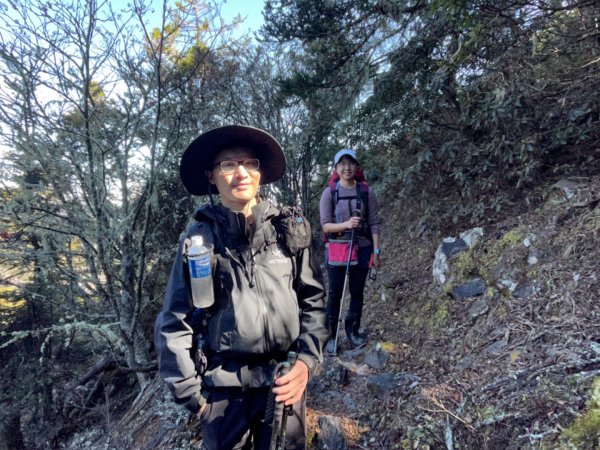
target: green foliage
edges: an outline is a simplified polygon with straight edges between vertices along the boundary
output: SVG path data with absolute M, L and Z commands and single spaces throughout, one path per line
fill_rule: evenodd
M 549 178 L 564 175 L 592 173 L 600 169 L 593 141 L 599 130 L 600 109 L 592 86 L 598 81 L 597 66 L 598 40 L 592 38 L 597 10 L 578 1 L 565 7 L 549 4 L 539 10 L 530 1 L 516 5 L 505 2 L 477 4 L 437 0 L 428 6 L 400 1 L 378 2 L 376 7 L 359 1 L 343 11 L 315 1 L 267 2 L 267 22 L 264 31 L 278 40 L 302 43 L 303 65 L 283 83 L 288 95 L 330 93 L 329 99 L 318 105 L 317 114 L 337 101 L 336 91 L 353 96 L 356 107 L 343 111 L 343 116 L 329 132 L 365 149 L 377 182 L 401 201 L 408 198 L 422 204 L 425 220 L 436 227 L 467 222 L 480 223 L 498 217 L 524 199 L 529 206 L 539 201 L 535 187 Z M 341 25 L 345 29 L 343 41 L 333 35 Z
M 600 168 L 597 147 L 600 120 L 597 23 L 598 11 L 592 2 L 495 2 L 382 0 L 372 1 L 267 0 L 261 47 L 230 38 L 227 25 L 218 20 L 218 9 L 194 0 L 180 0 L 167 8 L 163 29 L 147 30 L 141 3 L 114 15 L 106 3 L 83 2 L 71 5 L 14 0 L 10 14 L 1 15 L 0 62 L 3 88 L 0 94 L 0 122 L 11 181 L 2 191 L 0 262 L 2 270 L 2 356 L 8 355 L 11 377 L 25 380 L 17 394 L 2 386 L 8 401 L 18 399 L 21 408 L 34 399 L 51 418 L 53 398 L 49 383 L 62 380 L 77 348 L 82 369 L 102 350 L 129 353 L 129 365 L 150 360 L 148 344 L 177 239 L 195 205 L 177 179 L 180 153 L 200 131 L 225 123 L 247 123 L 267 129 L 285 144 L 289 175 L 267 191 L 288 203 L 300 203 L 316 224 L 318 201 L 329 174 L 332 156 L 342 145 L 358 149 L 368 178 L 386 207 L 407 211 L 406 204 L 417 205 L 422 218 L 415 222 L 419 232 L 493 220 L 517 205 L 534 205 L 537 186 L 562 176 L 596 174 Z M 516 231 L 507 233 L 486 255 L 462 253 L 456 266 L 463 275 L 473 273 L 522 239 Z M 432 331 L 443 325 L 449 314 L 447 298 L 422 303 L 405 321 Z M 590 402 L 590 412 L 569 430 L 575 441 L 596 428 L 598 404 Z M 418 442 L 419 436 L 410 434 L 405 442 Z M 23 357 L 28 370 L 16 368 Z M 34 386 L 45 375 L 49 381 Z M 519 252 L 505 257 L 522 258 Z
M 588 409 L 586 413 L 575 419 L 574 423 L 568 428 L 563 431 L 562 437 L 567 438 L 571 444 L 575 445 L 576 448 L 595 448 L 599 445 L 600 427 L 600 378 L 596 378 L 592 385 L 590 396 L 588 403 Z
M 32 412 L 38 425 L 51 428 L 71 411 L 62 408 L 60 394 L 66 383 L 95 364 L 99 355 L 109 351 L 124 367 L 151 366 L 152 327 L 164 290 L 178 238 L 196 204 L 184 190 L 177 175 L 181 150 L 203 129 L 233 118 L 226 113 L 231 91 L 223 88 L 239 69 L 236 52 L 241 48 L 223 42 L 227 27 L 207 5 L 187 0 L 168 10 L 163 30 L 146 31 L 143 4 L 124 6 L 120 15 L 113 13 L 110 3 L 81 2 L 73 5 L 15 1 L 14 14 L 0 16 L 0 65 L 1 69 L 0 120 L 7 176 L 2 178 L 0 261 L 2 286 L 13 286 L 11 291 L 1 292 L 2 335 L 0 339 L 0 353 L 6 366 L 26 366 L 30 377 L 11 371 L 8 380 L 23 379 L 22 389 L 15 390 L 3 383 L 2 390 L 17 415 Z M 139 386 L 128 386 L 131 395 L 145 383 L 148 373 L 137 370 L 130 373 Z M 79 411 L 83 416 L 95 399 L 91 399 Z
M 472 250 L 469 249 L 468 251 L 464 251 L 459 254 L 455 262 L 453 262 L 453 268 L 457 273 L 461 275 L 463 279 L 472 275 L 478 274 L 478 264 L 474 259 L 472 254 Z
M 430 333 L 434 332 L 445 324 L 449 314 L 449 297 L 445 295 L 437 298 L 425 299 L 419 305 L 419 307 L 410 311 L 406 311 L 403 315 L 403 320 L 406 326 L 420 328 Z
M 523 237 L 521 233 L 518 229 L 512 229 L 504 234 L 500 240 L 500 244 L 502 248 L 511 247 L 516 247 L 522 244 Z

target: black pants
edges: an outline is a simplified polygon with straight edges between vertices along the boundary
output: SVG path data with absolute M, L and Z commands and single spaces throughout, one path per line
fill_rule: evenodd
M 203 450 L 236 450 L 241 449 L 268 450 L 272 432 L 272 423 L 264 423 L 264 418 L 269 388 L 251 388 L 244 390 L 240 388 L 214 388 L 210 390 L 207 404 L 200 417 L 200 427 L 202 439 Z M 302 399 L 293 405 L 293 414 L 287 417 L 285 450 L 301 450 L 305 448 L 306 431 L 305 414 L 305 394 Z
M 358 248 L 358 264 L 349 267 L 349 276 L 347 289 L 350 293 L 351 298 L 346 315 L 346 320 L 352 321 L 360 323 L 362 313 L 364 297 L 364 289 L 369 270 L 369 259 L 372 252 L 372 246 Z M 329 285 L 327 305 L 327 310 L 330 324 L 331 336 L 335 336 L 338 324 L 338 318 L 340 315 L 341 299 L 346 271 L 346 266 L 328 266 L 328 279 Z

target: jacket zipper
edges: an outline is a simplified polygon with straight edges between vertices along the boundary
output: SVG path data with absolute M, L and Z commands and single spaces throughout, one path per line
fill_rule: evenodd
M 233 299 L 231 293 L 228 294 L 227 304 L 226 308 L 221 308 L 216 318 L 216 331 L 215 335 L 217 338 L 221 336 L 221 322 L 222 318 L 226 311 L 233 307 Z M 238 264 L 242 269 L 247 279 L 248 278 L 246 269 L 244 264 L 237 258 L 234 255 L 228 247 L 224 247 L 225 252 L 228 254 L 233 262 Z M 214 348 L 218 348 L 218 344 L 216 344 Z M 232 268 L 233 271 L 233 265 Z
M 227 251 L 234 261 L 238 263 L 242 269 L 245 276 L 249 283 L 249 288 L 255 288 L 258 306 L 262 317 L 263 326 L 268 339 L 264 340 L 264 352 L 270 352 L 270 347 L 271 335 L 267 320 L 268 314 L 266 305 L 262 295 L 262 290 L 258 283 L 258 279 L 255 275 L 256 268 L 255 259 L 255 255 L 251 245 L 248 250 L 250 269 L 249 273 L 245 261 L 238 252 L 239 259 L 234 257 L 228 248 Z
M 264 350 L 267 354 L 271 349 L 270 342 L 272 338 L 267 318 L 268 317 L 268 313 L 266 305 L 262 295 L 262 290 L 255 275 L 256 268 L 255 261 L 255 255 L 252 244 L 253 242 L 253 235 L 251 235 L 249 240 L 250 242 L 248 253 L 250 257 L 250 273 L 248 272 L 246 259 L 237 251 L 237 258 L 229 248 L 225 247 L 226 253 L 241 267 L 245 277 L 248 280 L 250 289 L 256 287 L 256 294 L 259 310 L 260 311 L 265 332 L 268 338 L 264 340 Z M 217 335 L 220 335 L 220 320 L 222 315 L 224 314 L 224 309 L 220 313 L 218 324 L 218 331 Z M 230 297 L 228 308 L 231 304 L 232 300 Z M 258 248 L 257 253 L 261 250 Z
M 256 292 L 259 306 L 262 318 L 263 324 L 267 338 L 263 340 L 264 344 L 264 351 L 268 353 L 271 350 L 270 345 L 272 338 L 267 318 L 268 314 L 267 308 L 262 294 L 262 289 L 258 280 L 260 279 L 256 276 Z M 251 269 L 253 281 L 255 277 L 254 274 L 256 268 L 255 263 L 255 254 L 251 252 Z

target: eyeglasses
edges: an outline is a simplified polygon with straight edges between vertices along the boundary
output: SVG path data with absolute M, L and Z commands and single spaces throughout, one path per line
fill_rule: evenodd
M 226 160 L 214 163 L 213 167 L 219 165 L 221 170 L 223 174 L 229 174 L 235 172 L 238 168 L 241 163 L 245 170 L 249 172 L 253 172 L 258 171 L 260 167 L 260 163 L 259 159 L 255 158 L 247 158 L 249 159 L 237 160 Z

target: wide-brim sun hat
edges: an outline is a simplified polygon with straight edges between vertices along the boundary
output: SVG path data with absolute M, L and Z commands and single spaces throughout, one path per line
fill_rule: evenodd
M 354 160 L 354 161 L 358 163 L 358 160 L 355 151 L 350 149 L 343 149 L 339 151 L 335 154 L 334 161 L 334 166 L 335 164 L 336 166 L 343 156 L 347 156 Z
M 260 184 L 267 184 L 277 181 L 284 175 L 286 168 L 286 159 L 280 144 L 272 135 L 260 129 L 243 125 L 228 125 L 209 130 L 201 134 L 187 147 L 182 156 L 180 164 L 180 176 L 183 184 L 187 191 L 194 195 L 209 195 L 209 181 L 207 173 L 213 170 L 213 159 L 222 150 L 237 147 L 247 148 L 253 152 L 254 156 L 260 160 L 260 169 L 261 175 Z

